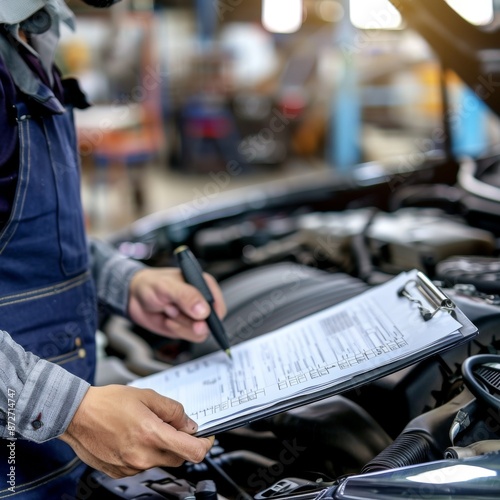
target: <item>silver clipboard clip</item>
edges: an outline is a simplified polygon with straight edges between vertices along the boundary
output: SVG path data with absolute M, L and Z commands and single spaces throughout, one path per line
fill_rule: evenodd
M 426 276 L 422 273 L 418 272 L 415 279 L 408 280 L 405 285 L 398 290 L 398 296 L 407 298 L 411 302 L 416 304 L 424 320 L 427 321 L 433 318 L 436 313 L 441 310 L 451 313 L 455 310 L 455 305 L 452 300 L 448 297 Z M 413 284 L 420 293 L 435 309 L 430 310 L 424 306 L 421 300 L 415 297 L 408 291 L 408 287 Z

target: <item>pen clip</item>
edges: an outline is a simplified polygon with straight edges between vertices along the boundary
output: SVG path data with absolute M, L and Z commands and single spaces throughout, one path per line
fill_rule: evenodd
M 208 303 L 211 304 L 214 302 L 214 298 L 208 285 L 203 276 L 203 270 L 191 250 L 185 244 L 175 249 L 174 254 L 176 257 L 183 276 L 185 281 L 198 289 Z

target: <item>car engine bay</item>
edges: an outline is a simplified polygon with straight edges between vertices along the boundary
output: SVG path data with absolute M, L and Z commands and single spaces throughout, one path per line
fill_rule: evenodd
M 180 244 L 188 244 L 200 260 L 202 267 L 219 281 L 229 309 L 224 321 L 231 345 L 262 334 L 354 296 L 388 280 L 401 271 L 416 268 L 425 272 L 452 298 L 480 331 L 473 341 L 435 355 L 402 370 L 346 392 L 217 435 L 215 446 L 202 464 L 187 463 L 178 469 L 154 469 L 124 480 L 113 480 L 95 472 L 87 481 L 100 485 L 91 498 L 105 491 L 105 498 L 179 498 L 217 495 L 228 498 L 347 498 L 392 498 L 396 496 L 421 497 L 412 490 L 416 485 L 404 475 L 422 474 L 423 469 L 483 459 L 498 471 L 500 443 L 500 264 L 498 258 L 499 214 L 488 209 L 490 205 L 450 177 L 455 167 L 458 179 L 463 165 L 452 165 L 434 156 L 404 177 L 404 182 L 393 188 L 400 173 L 378 177 L 375 165 L 360 165 L 357 173 L 362 182 L 331 177 L 312 180 L 309 186 L 288 186 L 278 183 L 243 190 L 200 210 L 186 205 L 139 220 L 126 232 L 115 235 L 113 242 L 122 253 L 153 266 L 175 265 L 173 251 Z M 218 349 L 212 338 L 200 345 L 165 339 L 143 330 L 121 318 L 103 315 L 102 328 L 106 335 L 106 361 L 113 360 L 126 375 L 122 382 L 153 373 Z M 435 498 L 467 498 L 472 490 L 476 498 L 496 498 L 500 484 L 489 476 L 484 479 L 427 484 Z M 488 171 L 498 169 L 499 159 L 493 155 L 480 161 L 490 164 Z

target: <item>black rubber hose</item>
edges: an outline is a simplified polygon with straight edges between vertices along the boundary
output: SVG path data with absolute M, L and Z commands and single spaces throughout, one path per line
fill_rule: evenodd
M 450 429 L 457 418 L 457 413 L 462 409 L 468 416 L 475 410 L 475 400 L 469 390 L 465 389 L 445 405 L 420 415 L 409 422 L 401 434 L 386 448 L 363 467 L 362 473 L 380 471 L 442 459 L 444 450 L 452 444 L 449 434 Z
M 400 435 L 383 451 L 364 466 L 361 472 L 364 473 L 387 470 L 426 462 L 433 458 L 432 446 L 423 434 L 416 432 L 409 432 Z

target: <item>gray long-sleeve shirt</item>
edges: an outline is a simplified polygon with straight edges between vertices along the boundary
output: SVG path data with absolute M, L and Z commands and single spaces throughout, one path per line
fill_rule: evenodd
M 88 383 L 57 365 L 44 360 L 26 351 L 6 332 L 1 330 L 1 317 L 0 320 L 0 438 L 20 437 L 40 443 L 59 436 L 66 430 L 89 387 Z M 129 283 L 133 275 L 145 266 L 139 263 L 123 257 L 112 247 L 101 241 L 94 240 L 90 242 L 91 268 L 97 291 L 98 300 L 113 311 L 123 315 L 127 313 Z M 32 425 L 39 413 L 43 414 L 43 425 Z M 36 402 L 36 409 L 32 402 Z

